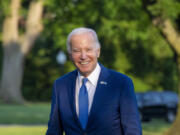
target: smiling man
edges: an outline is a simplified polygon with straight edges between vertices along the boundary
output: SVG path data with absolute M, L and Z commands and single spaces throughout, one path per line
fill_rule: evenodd
M 70 37 L 71 50 L 69 52 L 71 59 L 76 67 L 82 76 L 86 77 L 94 70 L 97 65 L 97 58 L 99 57 L 100 53 L 100 48 L 99 44 L 95 44 L 96 42 L 93 38 L 93 33 L 91 32 L 88 33 L 72 35 L 71 39 Z
M 64 132 L 67 135 L 141 135 L 142 131 L 138 112 L 136 100 L 134 92 L 133 84 L 130 78 L 122 74 L 106 68 L 102 65 L 98 63 L 98 58 L 100 55 L 100 45 L 95 31 L 89 28 L 76 28 L 69 34 L 67 42 L 67 49 L 71 59 L 77 69 L 77 70 L 71 72 L 56 80 L 53 86 L 52 102 L 51 109 L 50 119 L 48 125 L 48 129 L 46 135 L 63 135 Z

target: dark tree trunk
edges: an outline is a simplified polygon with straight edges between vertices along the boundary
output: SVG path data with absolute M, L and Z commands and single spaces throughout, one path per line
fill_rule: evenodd
M 25 33 L 20 36 L 19 33 L 18 22 L 20 17 L 19 16 L 19 9 L 21 4 L 21 0 L 11 0 L 9 6 L 10 10 L 10 14 L 8 14 L 5 18 L 3 22 L 3 33 L 2 31 L 3 39 L 3 63 L 1 80 L 0 84 L 0 100 L 1 102 L 10 103 L 24 103 L 24 101 L 21 90 L 21 87 L 23 75 L 24 61 L 25 57 L 30 51 L 33 46 L 35 41 L 39 35 L 43 28 L 41 23 L 43 7 L 43 0 L 39 0 L 37 1 L 35 0 L 31 2 L 30 7 L 28 11 L 28 15 L 26 21 L 25 29 Z
M 10 44 L 5 46 L 3 49 L 4 54 L 3 57 L 2 77 L 1 80 L 1 90 L 0 95 L 3 101 L 7 103 L 23 103 L 24 100 L 21 93 L 21 87 L 23 72 L 23 66 L 24 56 L 21 51 L 19 45 L 16 43 L 10 43 Z

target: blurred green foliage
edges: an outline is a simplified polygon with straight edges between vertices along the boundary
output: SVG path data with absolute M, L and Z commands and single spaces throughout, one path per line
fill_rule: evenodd
M 155 2 L 157 3 L 151 6 L 149 6 L 149 9 L 153 15 L 160 16 L 162 16 L 164 18 L 169 18 L 173 20 L 176 20 L 177 18 L 180 14 L 180 4 L 179 0 L 170 0 L 172 1 L 166 0 L 159 0 Z
M 150 18 L 147 12 L 144 8 L 143 2 L 138 0 L 115 0 L 111 1 L 107 0 L 96 0 L 92 1 L 76 0 L 46 0 L 44 4 L 45 8 L 43 17 L 44 29 L 41 35 L 37 41 L 31 52 L 26 58 L 24 76 L 22 91 L 26 99 L 33 101 L 49 101 L 51 97 L 51 90 L 54 80 L 68 72 L 75 69 L 73 65 L 69 60 L 63 65 L 58 65 L 56 59 L 57 53 L 61 50 L 65 52 L 68 58 L 68 55 L 66 49 L 66 39 L 71 30 L 78 27 L 89 27 L 95 29 L 98 35 L 101 45 L 101 53 L 100 62 L 107 67 L 129 75 L 133 79 L 136 91 L 161 90 L 167 89 L 176 91 L 177 87 L 177 71 L 174 52 L 171 49 L 160 33 L 159 29 L 153 26 Z M 164 17 L 172 18 L 175 25 L 180 13 L 179 9 L 180 2 L 177 0 L 167 1 L 169 0 L 161 0 L 149 7 L 153 14 L 157 15 L 163 13 Z M 20 13 L 22 18 L 26 18 L 29 2 L 31 1 L 23 0 L 23 5 Z M 148 2 L 155 2 L 155 0 L 148 0 Z

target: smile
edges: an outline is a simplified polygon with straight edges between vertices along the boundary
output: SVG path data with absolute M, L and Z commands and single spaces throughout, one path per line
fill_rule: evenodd
M 81 65 L 85 65 L 90 63 L 89 62 L 80 62 Z

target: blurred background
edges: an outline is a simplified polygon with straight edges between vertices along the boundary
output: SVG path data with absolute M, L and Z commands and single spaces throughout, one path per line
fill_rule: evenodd
M 135 89 L 137 96 L 151 92 L 164 93 L 165 91 L 172 92 L 176 98 L 180 90 L 180 85 L 179 81 L 180 73 L 180 2 L 179 0 L 122 0 L 94 0 L 92 1 L 84 0 L 7 0 L 0 0 L 0 74 L 1 78 L 0 83 L 0 135 L 8 135 L 12 134 L 16 135 L 36 135 L 45 134 L 49 117 L 52 85 L 55 79 L 74 69 L 73 65 L 70 61 L 66 49 L 66 42 L 67 36 L 74 28 L 81 27 L 90 27 L 96 31 L 101 44 L 101 55 L 99 61 L 105 66 L 130 76 L 133 80 Z M 167 131 L 171 132 L 171 124 L 175 119 L 177 113 L 178 99 L 172 103 L 175 109 L 171 121 L 167 121 L 156 117 L 141 119 L 147 121 L 142 123 L 144 135 L 160 135 Z M 156 103 L 152 103 L 150 107 L 155 106 L 160 113 L 159 108 L 168 108 L 165 103 L 160 95 Z M 141 102 L 146 99 L 137 98 L 139 103 L 138 105 L 140 112 L 144 114 Z M 174 126 L 180 125 L 180 117 L 177 117 Z M 150 111 L 144 110 L 147 112 L 152 112 L 157 111 L 150 108 Z M 152 101 L 154 96 L 148 96 L 149 100 Z M 165 110 L 165 118 L 167 118 L 167 110 Z

